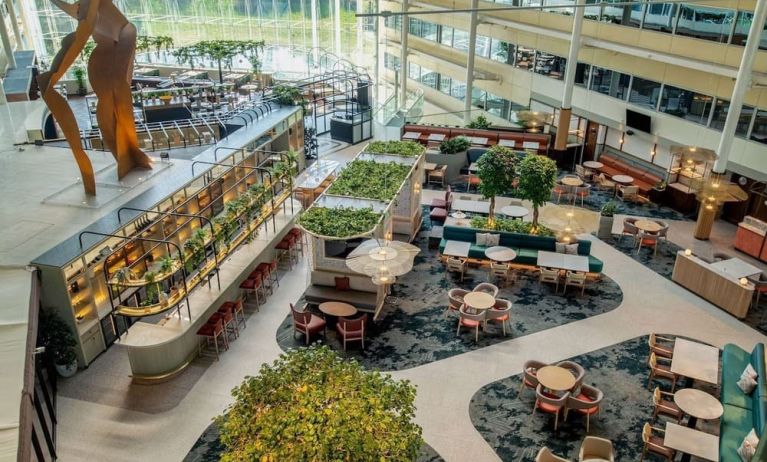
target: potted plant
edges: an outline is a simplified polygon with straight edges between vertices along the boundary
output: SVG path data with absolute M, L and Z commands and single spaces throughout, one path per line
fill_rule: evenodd
M 73 72 L 77 85 L 77 93 L 82 96 L 87 94 L 87 88 L 85 80 L 85 76 L 86 72 L 84 67 L 78 65 L 73 68 Z
M 514 181 L 516 177 L 516 166 L 519 159 L 513 151 L 505 147 L 496 145 L 492 147 L 484 154 L 477 161 L 478 170 L 477 174 L 481 181 L 479 188 L 479 192 L 486 198 L 490 200 L 489 214 L 487 219 L 489 225 L 493 227 L 495 216 L 494 212 L 496 195 L 501 195 L 510 194 L 514 187 Z
M 173 272 L 175 268 L 176 259 L 175 259 L 169 255 L 166 255 L 159 260 L 159 267 L 158 269 L 161 274 L 166 275 Z
M 462 136 L 446 140 L 441 143 L 438 152 L 427 152 L 426 157 L 426 162 L 435 163 L 439 165 L 446 165 L 445 182 L 450 183 L 460 176 L 461 169 L 465 166 L 467 159 L 466 152 L 470 146 L 469 140 Z
M 603 205 L 600 211 L 599 228 L 597 233 L 597 237 L 603 240 L 610 239 L 612 236 L 612 231 L 614 216 L 618 211 L 618 205 L 613 201 L 609 201 Z
M 159 284 L 156 280 L 157 276 L 156 272 L 148 271 L 144 275 L 144 280 L 147 284 L 146 289 L 146 302 L 149 304 L 153 304 L 157 303 L 158 298 L 159 294 Z
M 63 377 L 72 377 L 77 371 L 77 357 L 73 349 L 77 344 L 70 328 L 60 316 L 51 308 L 40 310 L 37 345 L 45 348 L 44 355 L 45 361 L 54 366 L 58 374 Z
M 658 205 L 663 205 L 667 186 L 667 181 L 663 180 L 658 181 L 649 192 L 649 197 L 650 201 Z
M 467 128 L 476 129 L 488 129 L 491 124 L 485 116 L 481 115 L 472 120 L 467 124 Z
M 539 207 L 545 205 L 548 200 L 550 200 L 552 191 L 556 184 L 557 168 L 555 161 L 547 157 L 538 155 L 529 155 L 524 157 L 519 166 L 519 179 L 518 190 L 520 199 L 531 201 L 533 206 L 532 233 L 534 235 L 538 226 L 539 211 Z
M 171 93 L 169 92 L 164 92 L 160 94 L 159 98 L 162 103 L 166 105 L 169 105 L 172 99 L 173 98 Z

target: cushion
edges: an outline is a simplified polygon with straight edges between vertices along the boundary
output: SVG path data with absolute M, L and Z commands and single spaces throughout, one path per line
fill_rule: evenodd
M 498 246 L 500 241 L 500 234 L 487 234 L 486 237 L 486 245 L 489 246 Z
M 350 290 L 350 279 L 347 277 L 336 277 L 334 278 L 335 282 L 335 286 L 336 290 L 345 291 Z
M 746 436 L 737 451 L 743 462 L 750 462 L 755 454 L 757 445 L 759 444 L 759 438 L 757 437 L 754 429 L 752 429 Z
M 577 255 L 578 253 L 578 244 L 570 244 L 565 246 L 565 252 L 566 254 Z
M 755 379 L 748 375 L 744 373 L 738 381 L 737 385 L 745 394 L 750 395 L 756 387 L 757 383 Z
M 476 244 L 482 246 L 487 245 L 487 241 L 488 233 L 476 233 Z
M 758 374 L 751 364 L 749 363 L 746 367 L 741 375 L 742 378 L 745 374 L 749 376 L 753 379 L 757 379 L 758 375 Z
M 558 241 L 555 245 L 556 251 L 556 253 L 566 253 L 566 245 L 563 243 L 559 243 Z

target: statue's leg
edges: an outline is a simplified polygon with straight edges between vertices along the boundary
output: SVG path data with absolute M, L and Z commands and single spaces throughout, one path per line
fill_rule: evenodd
M 116 132 L 115 105 L 113 89 L 110 82 L 112 75 L 105 66 L 113 60 L 114 47 L 107 44 L 100 44 L 93 50 L 88 66 L 88 74 L 91 85 L 98 98 L 96 112 L 96 116 L 104 145 L 112 154 L 119 168 L 120 162 L 120 155 L 116 143 Z

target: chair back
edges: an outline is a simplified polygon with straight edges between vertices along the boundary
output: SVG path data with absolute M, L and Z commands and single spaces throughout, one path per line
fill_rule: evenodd
M 456 271 L 463 272 L 465 265 L 465 261 L 459 258 L 449 257 L 447 259 L 447 271 Z
M 493 284 L 485 282 L 477 285 L 473 290 L 475 292 L 482 292 L 487 293 L 493 296 L 493 297 L 497 296 L 498 292 L 499 292 L 499 288 Z
M 648 444 L 652 435 L 652 428 L 650 424 L 649 423 L 645 423 L 643 427 L 642 434 L 642 439 L 643 443 Z
M 648 366 L 653 370 L 657 369 L 657 358 L 655 353 L 651 352 L 648 359 Z
M 291 312 L 294 326 L 297 325 L 302 327 L 308 324 L 311 320 L 311 313 L 308 311 L 298 311 L 292 303 L 290 303 Z
M 621 188 L 621 193 L 625 196 L 630 196 L 637 195 L 639 190 L 638 186 L 625 186 Z
M 639 228 L 634 224 L 636 220 L 637 219 L 632 219 L 626 218 L 625 220 L 624 218 L 623 228 L 623 232 L 625 233 L 629 233 L 633 235 L 637 235 L 639 232 Z
M 542 447 L 539 451 L 535 459 L 535 462 L 569 462 L 568 460 L 558 456 L 551 452 L 551 450 L 546 447 Z
M 580 460 L 600 459 L 610 461 L 614 461 L 614 451 L 612 442 L 606 439 L 592 436 L 586 436 L 582 443 L 580 453 Z
M 523 373 L 525 377 L 525 380 L 537 387 L 539 383 L 537 376 L 537 371 L 541 368 L 546 366 L 547 364 L 543 362 L 535 360 L 529 360 L 524 363 L 523 368 Z
M 571 395 L 570 392 L 566 392 L 559 396 L 544 393 L 543 389 L 543 385 L 539 383 L 536 388 L 536 397 L 539 402 L 558 408 L 563 408 L 567 403 Z
M 573 388 L 573 393 L 577 395 L 576 391 L 580 391 L 581 385 L 585 376 L 586 372 L 584 368 L 580 365 L 572 361 L 564 361 L 557 363 L 557 366 L 564 368 L 571 372 L 575 379 L 575 384 Z
M 656 387 L 653 392 L 653 404 L 656 406 L 660 404 L 662 399 L 661 392 L 659 387 Z
M 453 288 L 448 291 L 449 304 L 453 309 L 458 310 L 463 306 L 464 302 L 463 298 L 469 291 L 463 289 L 457 288 Z
M 649 244 L 652 245 L 657 243 L 659 236 L 658 234 L 649 233 L 642 231 L 640 231 L 638 237 L 642 240 L 645 245 Z
M 504 307 L 498 307 L 499 304 L 498 301 L 494 307 L 486 311 L 486 317 L 488 320 L 502 318 L 506 316 L 510 317 L 511 313 L 511 302 L 504 300 L 499 300 L 506 303 L 500 304 Z
M 582 179 L 585 179 L 587 175 L 586 169 L 581 165 L 576 165 L 575 167 L 575 171 L 578 176 Z
M 338 318 L 338 323 L 342 324 L 344 332 L 364 332 L 367 319 L 367 314 L 363 314 L 363 315 L 357 318 L 351 319 L 344 317 Z
M 492 275 L 497 276 L 503 276 L 503 277 L 507 276 L 510 268 L 510 265 L 499 263 L 491 262 L 490 267 Z
M 461 319 L 476 321 L 481 323 L 485 321 L 487 317 L 486 310 L 483 310 L 477 313 L 468 312 L 466 306 L 462 306 L 459 310 L 460 315 Z
M 540 267 L 540 281 L 545 282 L 559 282 L 559 270 L 551 269 L 552 268 Z
M 566 273 L 566 284 L 569 285 L 585 286 L 586 278 L 586 273 L 570 271 L 568 270 Z

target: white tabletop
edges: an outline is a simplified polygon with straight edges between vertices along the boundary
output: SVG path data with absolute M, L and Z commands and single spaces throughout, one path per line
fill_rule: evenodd
M 719 460 L 719 437 L 703 432 L 682 426 L 668 421 L 665 428 L 664 443 L 665 446 L 682 452 L 691 455 L 715 462 Z
M 428 141 L 442 141 L 446 138 L 446 134 L 436 133 L 432 133 L 428 135 Z
M 762 273 L 762 270 L 738 258 L 731 258 L 726 260 L 721 261 L 710 264 L 710 267 L 715 268 L 733 277 L 738 279 Z
M 548 267 L 557 269 L 561 269 L 579 272 L 589 272 L 589 261 L 588 257 L 577 255 L 567 254 L 545 251 L 538 251 L 537 264 L 540 267 Z
M 516 142 L 515 140 L 511 140 L 501 139 L 498 144 L 501 146 L 510 148 L 514 148 L 516 146 Z
M 468 200 L 457 199 L 453 201 L 452 206 L 451 205 L 452 210 L 457 210 L 467 212 L 482 214 L 489 214 L 490 203 L 482 201 Z
M 710 394 L 698 389 L 686 388 L 676 392 L 674 395 L 674 401 L 679 407 L 683 411 L 687 414 L 696 418 L 707 420 L 711 420 L 719 418 L 723 413 L 723 407 L 720 401 Z
M 402 137 L 402 139 L 407 140 L 416 140 L 420 138 L 421 134 L 420 132 L 406 132 Z
M 523 142 L 523 149 L 534 149 L 536 150 L 540 148 L 540 143 L 538 142 L 533 142 L 525 141 L 527 142 Z
M 319 160 L 302 172 L 296 179 L 294 184 L 296 188 L 314 189 L 320 186 L 339 166 L 339 162 L 332 160 Z
M 487 137 L 468 137 L 469 140 L 471 144 L 476 145 L 485 145 L 489 142 Z
M 524 207 L 520 206 L 509 205 L 511 206 L 506 206 L 501 209 L 501 213 L 507 216 L 516 218 L 520 218 L 525 216 L 529 214 L 529 209 Z
M 626 175 L 616 175 L 612 177 L 612 180 L 618 183 L 626 184 L 630 184 L 634 182 L 634 178 L 630 176 Z
M 478 167 L 476 163 L 477 162 L 472 162 L 469 166 L 468 170 L 471 172 L 476 172 L 478 171 Z
M 491 308 L 495 305 L 495 297 L 485 292 L 469 292 L 471 293 L 465 294 L 463 299 L 467 306 L 479 310 L 483 310 Z
M 435 170 L 437 168 L 437 164 L 435 163 L 428 162 L 424 162 L 424 169 L 427 171 L 431 170 Z
M 447 240 L 443 253 L 443 255 L 447 255 L 457 257 L 468 257 L 470 249 L 471 243 L 462 241 Z
M 513 249 L 507 247 L 501 246 L 493 246 L 485 249 L 485 255 L 490 259 L 501 262 L 505 262 L 510 261 L 515 259 L 517 255 Z
M 599 169 L 603 167 L 604 165 L 603 163 L 596 161 L 586 161 L 582 163 L 583 167 L 591 169 Z
M 719 380 L 719 350 L 715 347 L 691 341 L 685 339 L 677 338 L 674 345 L 673 356 L 671 364 L 671 371 L 676 374 L 689 378 L 713 384 L 718 384 Z

